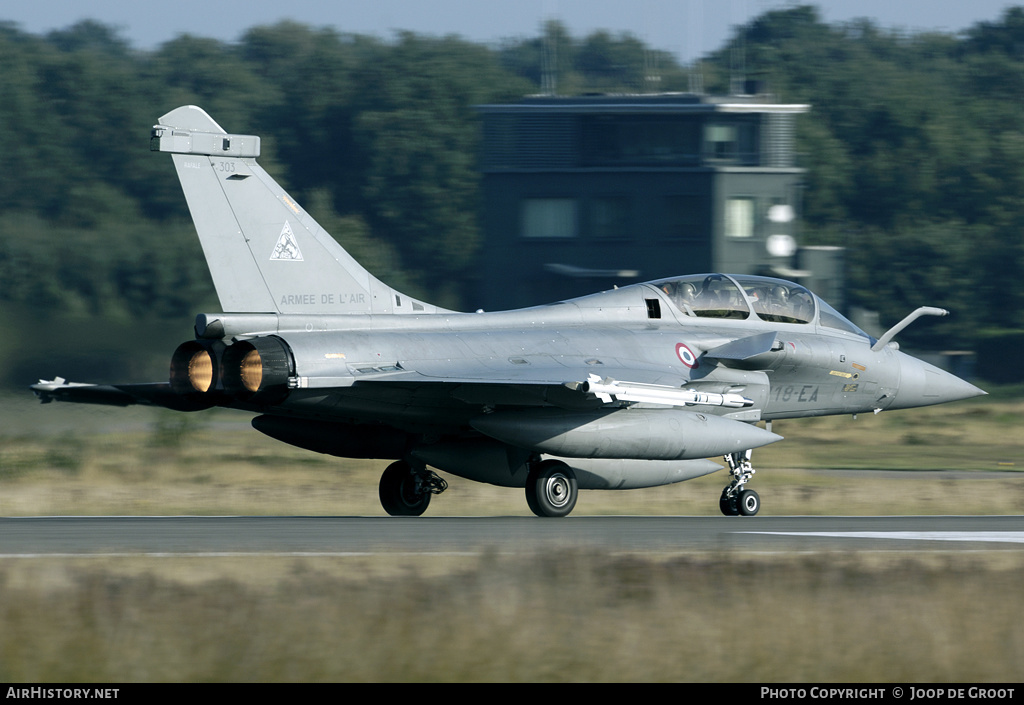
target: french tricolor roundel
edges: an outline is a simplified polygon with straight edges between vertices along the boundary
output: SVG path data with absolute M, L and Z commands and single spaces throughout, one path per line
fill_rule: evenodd
M 696 356 L 688 346 L 682 343 L 678 343 L 676 346 L 676 353 L 681 362 L 687 367 L 691 369 L 697 368 L 699 364 Z

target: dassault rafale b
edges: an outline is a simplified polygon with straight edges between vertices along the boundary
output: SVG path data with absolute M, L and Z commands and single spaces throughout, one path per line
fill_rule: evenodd
M 723 469 L 710 457 L 722 456 L 730 474 L 719 505 L 725 515 L 756 515 L 761 501 L 750 485 L 752 449 L 781 440 L 770 428 L 774 419 L 874 412 L 936 404 L 984 394 L 979 388 L 898 350 L 891 338 L 920 315 L 945 315 L 942 309 L 921 307 L 876 341 L 803 286 L 782 280 L 746 275 L 700 274 L 637 284 L 557 303 L 513 311 L 460 313 L 432 306 L 388 287 L 365 270 L 258 165 L 259 137 L 226 133 L 203 109 L 185 105 L 163 116 L 152 131 L 151 150 L 171 154 L 223 309 L 196 316 L 195 339 L 182 343 L 172 355 L 167 383 L 101 385 L 43 381 L 32 387 L 40 399 L 117 405 L 146 404 L 187 412 L 221 406 L 256 413 L 251 425 L 268 436 L 302 448 L 341 457 L 391 459 L 378 484 L 381 504 L 390 515 L 421 515 L 447 484 L 431 467 L 470 480 L 523 489 L 532 512 L 545 518 L 570 514 L 580 489 L 611 490 L 659 486 L 699 477 Z

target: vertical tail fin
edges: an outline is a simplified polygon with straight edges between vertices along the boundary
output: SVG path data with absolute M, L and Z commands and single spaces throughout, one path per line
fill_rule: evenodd
M 383 284 L 362 267 L 254 161 L 260 152 L 259 136 L 227 134 L 201 107 L 182 106 L 161 117 L 152 130 L 151 150 L 171 153 L 224 312 L 256 312 L 300 314 L 393 313 L 431 313 L 443 310 L 412 299 Z

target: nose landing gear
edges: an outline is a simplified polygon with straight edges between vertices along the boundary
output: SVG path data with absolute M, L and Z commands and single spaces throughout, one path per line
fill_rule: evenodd
M 726 455 L 724 458 L 730 469 L 732 480 L 728 486 L 724 489 L 720 498 L 720 509 L 725 516 L 753 516 L 757 514 L 760 508 L 760 497 L 754 490 L 745 489 L 745 485 L 753 476 L 756 472 L 751 465 L 752 450 L 747 450 Z

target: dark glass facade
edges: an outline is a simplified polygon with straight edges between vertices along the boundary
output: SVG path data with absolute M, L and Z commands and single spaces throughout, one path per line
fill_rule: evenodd
M 483 120 L 481 167 L 483 174 L 482 226 L 484 233 L 477 289 L 478 306 L 493 310 L 568 298 L 613 286 L 698 271 L 769 272 L 782 261 L 765 249 L 767 238 L 794 237 L 795 218 L 780 219 L 771 214 L 798 212 L 801 171 L 793 166 L 793 121 L 807 106 L 773 104 L 748 97 L 713 98 L 690 95 L 663 96 L 532 97 L 515 104 L 479 106 Z

